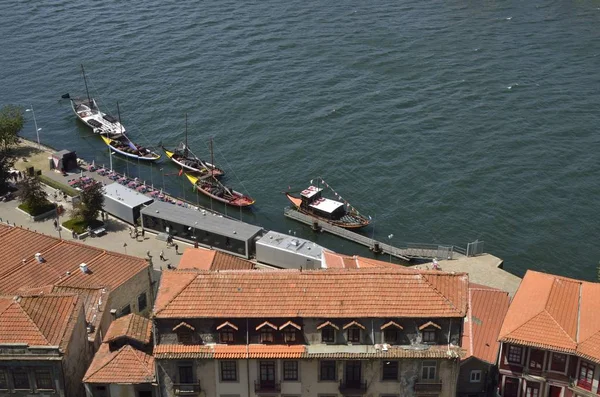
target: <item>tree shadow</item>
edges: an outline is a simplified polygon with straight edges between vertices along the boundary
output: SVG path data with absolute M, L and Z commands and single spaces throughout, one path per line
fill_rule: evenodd
M 104 220 L 106 230 L 116 232 L 125 230 L 129 229 L 129 226 L 117 221 L 113 219 L 107 219 L 109 220 Z
M 28 158 L 38 154 L 43 153 L 43 151 L 37 148 L 29 146 L 18 146 L 13 148 L 12 148 L 9 153 L 10 156 L 15 157 L 18 159 L 21 158 Z

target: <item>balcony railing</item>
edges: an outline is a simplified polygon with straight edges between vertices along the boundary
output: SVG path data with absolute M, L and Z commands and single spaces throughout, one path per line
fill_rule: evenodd
M 255 384 L 255 393 L 279 393 L 281 390 L 281 383 L 279 382 L 274 381 L 258 380 L 260 381 L 255 381 L 254 386 Z
M 173 386 L 174 391 L 175 395 L 183 396 L 200 394 L 201 390 L 200 385 L 199 383 L 174 383 Z
M 579 380 L 577 380 L 576 385 L 581 388 L 586 390 L 591 391 L 592 387 L 592 383 L 588 381 L 581 379 Z
M 361 394 L 366 392 L 367 386 L 366 382 L 361 381 L 343 380 L 340 382 L 339 389 L 340 393 L 345 394 Z
M 414 388 L 416 393 L 437 393 L 441 392 L 442 388 L 442 383 L 438 381 L 438 382 L 421 381 L 417 381 Z

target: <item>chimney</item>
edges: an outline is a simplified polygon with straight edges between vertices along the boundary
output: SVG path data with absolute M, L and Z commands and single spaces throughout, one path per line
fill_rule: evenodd
M 110 311 L 111 319 L 114 321 L 116 318 L 117 310 L 115 309 L 111 309 Z
M 88 267 L 86 263 L 81 263 L 79 266 L 82 273 L 87 274 L 88 272 Z
M 38 263 L 44 263 L 45 261 L 41 254 L 42 253 L 36 253 L 34 256 Z

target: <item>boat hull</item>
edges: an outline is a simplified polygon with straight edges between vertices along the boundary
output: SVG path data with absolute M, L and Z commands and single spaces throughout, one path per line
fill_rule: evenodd
M 82 101 L 74 99 L 70 100 L 72 109 L 77 118 L 87 126 L 92 129 L 94 133 L 104 135 L 116 137 L 122 135 L 126 130 L 119 122 L 111 123 L 104 119 L 106 114 L 97 109 L 92 111 L 89 101 Z M 88 109 L 77 110 L 76 106 L 76 102 L 86 107 Z M 100 128 L 98 125 L 94 125 L 94 123 L 100 123 Z
M 289 193 L 285 193 L 287 198 L 292 204 L 295 209 L 300 212 L 317 220 L 339 227 L 346 229 L 359 229 L 368 226 L 370 222 L 369 220 L 361 216 L 351 215 L 353 217 L 358 221 L 354 222 L 346 222 L 335 220 L 330 219 L 320 216 L 308 211 L 301 207 L 301 199 L 293 196 Z
M 115 141 L 102 135 L 102 138 L 106 145 L 108 146 L 117 153 L 127 157 L 142 161 L 155 161 L 159 160 L 161 156 L 157 153 L 151 152 L 152 156 L 141 156 L 131 153 L 129 153 L 120 149 L 114 145 Z
M 202 174 L 202 175 L 206 175 L 211 172 L 205 168 L 201 169 L 195 168 L 184 163 L 175 158 L 175 153 L 164 148 L 163 150 L 168 158 L 181 167 L 190 171 Z M 224 172 L 210 163 L 204 163 L 213 169 L 213 176 L 218 177 L 224 175 Z
M 186 176 L 194 186 L 196 186 L 197 191 L 209 197 L 225 204 L 237 207 L 249 207 L 253 205 L 256 201 L 243 194 L 232 189 L 231 191 L 236 198 L 233 200 L 229 200 L 211 193 L 212 192 L 208 191 L 203 187 L 202 180 L 196 177 L 186 174 Z

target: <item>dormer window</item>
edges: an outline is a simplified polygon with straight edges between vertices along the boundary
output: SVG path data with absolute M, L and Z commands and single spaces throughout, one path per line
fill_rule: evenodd
M 382 325 L 381 329 L 383 332 L 383 342 L 389 344 L 397 344 L 399 340 L 399 333 L 403 328 L 402 326 L 393 321 L 390 321 L 383 325 Z
M 194 334 L 195 328 L 186 322 L 182 322 L 173 328 L 173 331 L 176 332 L 178 341 L 181 344 L 188 345 L 195 344 L 194 338 Z
M 352 321 L 344 326 L 343 329 L 346 330 L 347 336 L 347 342 L 352 343 L 360 343 L 361 339 L 361 330 L 365 330 L 365 327 L 363 325 L 356 321 Z
M 321 342 L 324 343 L 335 343 L 335 335 L 336 331 L 339 331 L 339 327 L 329 321 L 326 321 L 318 326 L 316 330 L 321 330 Z
M 270 343 L 274 342 L 274 336 L 273 331 L 278 329 L 277 328 L 277 327 L 271 323 L 267 321 L 264 322 L 255 328 L 257 329 L 255 330 L 260 331 L 260 343 Z
M 279 330 L 283 330 L 284 342 L 287 343 L 291 343 L 296 342 L 297 336 L 297 332 L 302 328 L 298 325 L 291 321 L 289 321 L 279 327 Z
M 216 328 L 219 333 L 219 342 L 227 344 L 230 343 L 234 343 L 235 339 L 235 331 L 238 331 L 238 327 L 231 323 L 227 321 L 218 326 Z
M 441 327 L 437 324 L 431 321 L 429 321 L 418 328 L 421 332 L 422 339 L 422 343 L 433 344 L 437 343 L 437 334 L 438 330 L 441 330 Z

